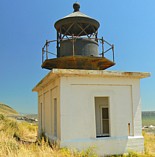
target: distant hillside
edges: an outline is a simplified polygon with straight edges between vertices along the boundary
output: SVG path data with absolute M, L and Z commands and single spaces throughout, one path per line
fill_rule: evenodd
M 155 116 L 155 111 L 143 111 L 142 114 L 142 116 L 146 117 L 150 117 Z
M 143 111 L 142 114 L 142 120 L 143 126 L 145 126 L 154 125 L 155 127 L 155 111 Z
M 15 115 L 13 114 L 18 114 L 18 112 L 14 110 L 14 109 L 7 105 L 2 103 L 0 103 L 0 114 L 13 115 L 11 114 Z
M 24 115 L 28 118 L 33 118 L 38 119 L 38 114 L 26 114 Z

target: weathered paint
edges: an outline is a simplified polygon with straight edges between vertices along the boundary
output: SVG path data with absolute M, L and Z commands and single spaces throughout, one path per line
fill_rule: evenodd
M 63 57 L 55 58 L 51 59 L 47 59 L 43 62 L 42 67 L 43 68 L 51 70 L 54 68 L 63 69 L 79 69 L 96 70 L 103 70 L 108 68 L 114 65 L 115 65 L 115 63 L 104 57 L 100 57 L 86 56 L 67 56 Z

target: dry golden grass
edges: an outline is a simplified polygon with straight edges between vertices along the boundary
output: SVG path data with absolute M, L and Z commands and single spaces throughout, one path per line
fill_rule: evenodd
M 37 131 L 37 126 L 25 122 L 19 123 L 15 120 L 9 119 L 0 114 L 0 157 L 97 157 L 93 148 L 90 148 L 81 152 L 79 152 L 76 150 L 70 150 L 66 148 L 62 148 L 62 149 L 58 148 L 56 145 L 51 148 L 48 143 L 43 139 L 37 142 L 34 141 L 36 141 Z M 155 157 L 155 135 L 146 133 L 145 132 L 143 133 L 145 140 L 145 154 L 138 154 L 130 151 L 128 155 L 120 155 L 122 156 L 116 155 L 112 157 Z M 26 141 L 28 142 L 23 142 Z
M 149 156 L 150 154 L 150 157 L 153 156 L 151 157 L 155 157 L 155 135 L 153 134 L 144 132 L 143 134 L 145 141 L 145 154 Z
M 92 148 L 89 148 L 88 150 L 80 152 L 76 151 L 73 151 L 66 148 L 61 149 L 56 146 L 50 147 L 48 143 L 43 139 L 37 142 L 34 141 L 36 141 L 37 131 L 37 126 L 35 125 L 30 124 L 26 122 L 19 123 L 15 120 L 9 119 L 4 116 L 0 114 L 0 157 L 88 157 L 88 156 L 92 157 L 96 157 L 98 156 L 94 153 Z
M 5 104 L 0 102 L 0 114 L 4 114 L 9 115 L 7 114 L 16 115 L 18 114 L 14 109 L 9 106 Z

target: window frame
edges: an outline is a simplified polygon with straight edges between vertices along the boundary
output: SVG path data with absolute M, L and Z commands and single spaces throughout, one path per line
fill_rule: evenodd
M 100 97 L 95 96 L 94 98 L 95 102 L 95 120 L 96 118 L 95 122 L 96 126 L 95 124 L 96 128 L 96 138 L 100 138 L 104 137 L 102 138 L 106 137 L 110 137 L 110 131 L 111 133 L 110 128 L 110 98 L 107 96 L 98 96 Z M 103 133 L 103 124 L 102 119 L 103 121 L 102 114 L 103 116 L 102 111 L 103 108 L 107 108 L 108 110 L 108 120 L 107 118 L 108 122 L 108 133 Z M 97 98 L 103 98 L 103 102 L 98 102 L 101 100 L 97 100 Z

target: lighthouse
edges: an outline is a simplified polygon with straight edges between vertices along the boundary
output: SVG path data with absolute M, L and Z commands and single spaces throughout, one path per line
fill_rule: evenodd
M 50 142 L 57 142 L 62 147 L 66 147 L 81 150 L 94 146 L 98 155 L 100 156 L 125 153 L 129 150 L 143 152 L 144 148 L 144 140 L 142 134 L 140 92 L 140 79 L 149 77 L 151 73 L 143 72 L 131 72 L 109 71 L 107 69 L 115 65 L 114 50 L 114 45 L 105 40 L 103 37 L 99 37 L 98 32 L 100 24 L 97 20 L 86 15 L 80 11 L 80 4 L 76 2 L 73 5 L 73 12 L 55 22 L 54 26 L 58 37 L 54 40 L 47 40 L 42 49 L 42 63 L 41 67 L 50 71 L 32 90 L 38 93 L 38 136 L 44 135 L 48 138 Z M 54 44 L 56 45 L 56 53 L 50 52 L 50 46 Z M 107 52 L 112 55 L 110 59 L 106 57 Z

